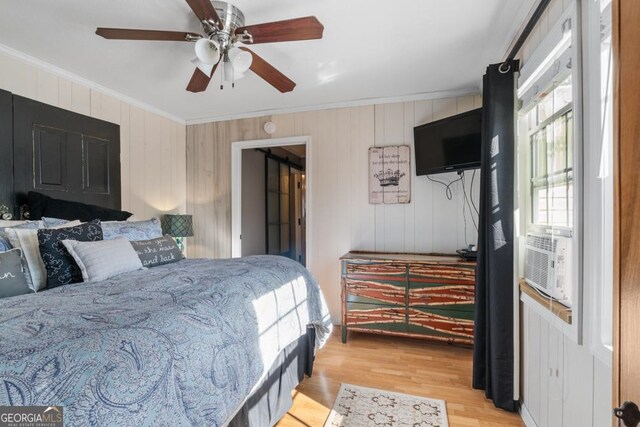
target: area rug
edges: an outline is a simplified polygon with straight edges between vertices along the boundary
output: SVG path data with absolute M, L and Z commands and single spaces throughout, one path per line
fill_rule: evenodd
M 448 427 L 445 402 L 441 400 L 430 399 L 416 396 L 363 387 L 343 383 L 337 397 L 331 412 L 323 427 Z

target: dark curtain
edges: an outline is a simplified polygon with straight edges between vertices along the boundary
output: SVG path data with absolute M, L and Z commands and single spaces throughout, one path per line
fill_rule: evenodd
M 514 399 L 514 341 L 513 296 L 514 288 L 513 261 L 513 233 L 515 146 L 515 74 L 518 65 L 517 61 L 508 61 L 502 64 L 495 64 L 488 67 L 483 80 L 483 118 L 480 201 L 476 294 L 473 387 L 477 389 L 484 389 L 487 397 L 491 399 L 497 407 L 510 411 L 517 410 L 517 403 Z

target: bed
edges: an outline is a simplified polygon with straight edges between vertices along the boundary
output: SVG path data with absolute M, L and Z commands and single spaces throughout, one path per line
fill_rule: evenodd
M 0 405 L 64 405 L 66 425 L 172 426 L 195 425 L 220 426 L 229 425 L 273 425 L 286 409 L 286 404 L 272 402 L 252 415 L 251 398 L 255 407 L 276 381 L 295 382 L 301 372 L 310 370 L 314 352 L 323 345 L 332 328 L 327 308 L 319 287 L 304 267 L 289 259 L 271 256 L 257 256 L 240 259 L 218 260 L 183 260 L 177 263 L 122 275 L 105 281 L 64 286 L 34 294 L 0 300 Z M 291 391 L 278 386 L 282 400 Z M 295 365 L 293 373 L 286 371 L 295 360 Z
M 190 425 L 259 427 L 274 425 L 291 405 L 291 392 L 306 374 L 311 376 L 315 352 L 323 345 L 331 331 L 329 313 L 318 285 L 303 266 L 284 257 L 265 256 L 226 260 L 186 260 L 101 281 L 68 285 L 32 294 L 0 299 L 0 405 L 64 405 L 65 425 L 172 426 Z M 35 191 L 60 200 L 84 203 L 115 210 L 121 208 L 119 126 L 0 91 L 0 205 L 7 205 L 17 218 L 27 218 L 27 192 Z

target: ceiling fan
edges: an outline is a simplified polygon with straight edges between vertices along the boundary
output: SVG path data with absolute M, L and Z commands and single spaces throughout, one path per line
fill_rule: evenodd
M 242 45 L 317 39 L 322 38 L 324 26 L 313 16 L 246 26 L 243 13 L 234 5 L 221 1 L 199 0 L 185 0 L 201 22 L 204 35 L 192 32 L 109 28 L 98 28 L 95 33 L 107 39 L 173 41 L 195 42 L 195 51 L 196 57 L 192 62 L 196 67 L 186 89 L 191 92 L 201 92 L 205 90 L 217 68 L 222 62 L 223 80 L 233 83 L 249 69 L 283 93 L 292 91 L 297 84 L 290 79 L 254 52 Z

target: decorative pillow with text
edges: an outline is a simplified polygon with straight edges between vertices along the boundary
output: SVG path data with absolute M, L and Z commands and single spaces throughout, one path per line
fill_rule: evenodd
M 132 241 L 131 244 L 132 245 L 144 267 L 154 267 L 178 261 L 184 259 L 184 256 L 178 247 L 174 239 L 170 235 L 166 235 L 159 238 L 143 241 Z
M 0 298 L 3 298 L 32 293 L 34 292 L 28 287 L 22 267 L 21 252 L 19 249 L 15 249 L 5 252 L 0 252 Z

